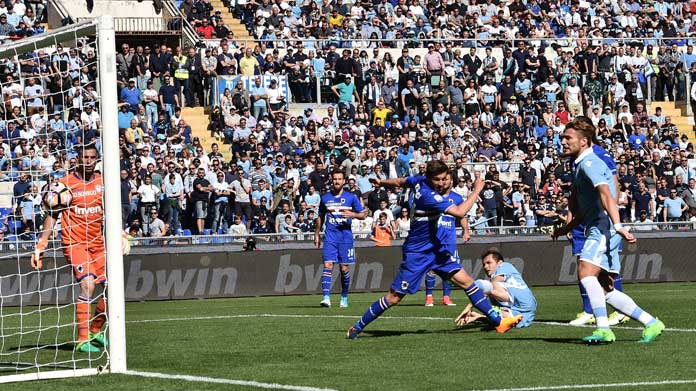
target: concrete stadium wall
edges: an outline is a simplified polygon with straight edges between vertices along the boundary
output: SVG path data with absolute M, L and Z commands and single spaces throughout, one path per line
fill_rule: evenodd
M 279 295 L 320 294 L 321 262 L 321 250 L 315 249 L 308 243 L 298 243 L 250 253 L 238 251 L 238 246 L 222 247 L 150 248 L 127 257 L 124 266 L 126 299 L 130 301 Z M 476 278 L 483 278 L 479 255 L 492 246 L 499 248 L 510 262 L 516 266 L 531 286 L 576 284 L 576 261 L 567 242 L 551 242 L 542 237 L 532 238 L 517 238 L 503 239 L 493 238 L 460 245 L 459 250 L 463 267 Z M 696 251 L 696 233 L 682 233 L 668 237 L 654 234 L 644 234 L 636 245 L 626 245 L 622 257 L 624 282 L 696 281 L 696 266 L 692 256 Z M 64 286 L 72 282 L 69 268 L 53 269 L 55 265 L 64 266 L 64 259 L 45 259 L 43 271 L 39 273 L 29 270 L 29 259 L 21 259 L 21 277 L 17 277 L 17 260 L 8 254 L 0 262 L 0 294 L 3 298 L 3 305 L 36 304 L 40 301 L 44 304 L 70 303 L 77 289 Z M 402 259 L 400 246 L 380 248 L 370 246 L 356 248 L 357 263 L 353 271 L 352 292 L 387 291 Z M 334 290 L 340 289 L 337 271 L 334 275 Z M 41 297 L 35 293 L 40 285 Z

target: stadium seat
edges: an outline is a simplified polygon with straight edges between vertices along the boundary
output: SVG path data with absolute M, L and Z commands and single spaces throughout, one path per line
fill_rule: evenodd
M 192 236 L 192 233 L 190 229 L 185 229 L 182 231 L 182 235 L 185 236 Z

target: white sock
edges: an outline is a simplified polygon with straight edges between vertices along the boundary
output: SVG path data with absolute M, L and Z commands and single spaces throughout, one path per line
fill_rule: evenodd
M 596 276 L 589 276 L 584 278 L 580 281 L 587 293 L 595 318 L 596 324 L 598 328 L 609 328 L 606 306 L 606 300 L 604 291 Z
M 606 295 L 606 302 L 622 313 L 625 314 L 647 326 L 650 323 L 654 322 L 654 317 L 640 308 L 631 297 L 622 292 L 615 290 L 613 290 Z

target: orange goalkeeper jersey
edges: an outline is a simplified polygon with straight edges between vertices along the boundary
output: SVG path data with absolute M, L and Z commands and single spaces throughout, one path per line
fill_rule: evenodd
M 104 246 L 102 230 L 103 216 L 103 182 L 102 177 L 99 173 L 94 173 L 91 181 L 85 181 L 74 173 L 60 179 L 72 192 L 72 200 L 69 208 L 62 212 L 61 230 L 63 246 L 74 244 L 88 244 L 91 246 Z

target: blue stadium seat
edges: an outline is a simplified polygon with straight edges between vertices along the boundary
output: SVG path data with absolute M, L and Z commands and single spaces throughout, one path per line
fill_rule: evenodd
M 11 214 L 11 208 L 0 208 L 0 219 L 3 219 L 7 217 Z
M 190 229 L 185 229 L 182 231 L 182 235 L 185 236 L 192 236 L 192 233 Z
M 9 220 L 8 223 L 10 230 L 13 234 L 15 234 L 19 233 L 21 229 L 23 224 L 22 224 L 21 220 Z

